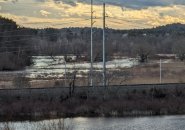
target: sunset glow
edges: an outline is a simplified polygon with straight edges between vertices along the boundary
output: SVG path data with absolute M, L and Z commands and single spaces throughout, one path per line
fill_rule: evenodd
M 85 0 L 84 1 L 80 0 L 36 0 L 14 0 L 10 1 L 4 0 L 0 0 L 0 15 L 4 17 L 10 18 L 16 21 L 19 25 L 27 27 L 40 28 L 51 27 L 55 28 L 72 27 L 90 27 L 90 2 Z M 178 2 L 175 0 L 170 0 L 167 2 L 164 0 L 159 1 L 153 0 L 150 2 L 143 4 L 143 0 L 136 0 L 135 2 L 127 0 L 115 0 L 112 4 L 109 0 L 105 0 L 105 4 L 107 2 L 106 8 L 106 12 L 107 16 L 106 21 L 107 27 L 112 28 L 126 29 L 139 28 L 150 28 L 162 25 L 173 23 L 185 23 L 185 13 L 184 15 L 185 7 L 185 2 Z M 94 26 L 97 27 L 102 27 L 102 2 L 95 1 L 94 10 L 95 23 Z

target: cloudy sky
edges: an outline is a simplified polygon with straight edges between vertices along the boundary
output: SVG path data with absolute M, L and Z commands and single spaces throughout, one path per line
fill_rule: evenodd
M 139 28 L 149 28 L 172 23 L 185 23 L 185 0 L 94 0 L 94 14 L 95 20 L 94 26 L 98 27 L 102 27 L 102 4 L 103 2 L 107 3 L 106 8 L 106 26 L 110 28 L 126 29 Z M 29 27 L 39 28 L 52 27 L 56 28 L 71 27 L 90 27 L 90 0 L 0 0 L 0 15 L 10 18 L 16 21 L 19 25 Z

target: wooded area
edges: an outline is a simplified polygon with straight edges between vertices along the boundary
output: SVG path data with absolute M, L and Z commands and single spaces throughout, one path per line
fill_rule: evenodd
M 31 56 L 36 55 L 46 55 L 48 56 L 63 55 L 65 56 L 69 54 L 77 56 L 77 60 L 89 60 L 90 52 L 90 28 L 70 28 L 56 29 L 52 28 L 40 29 L 34 29 L 21 27 L 12 20 L 1 17 L 0 18 L 0 70 L 16 70 L 21 69 L 32 64 Z M 112 55 L 120 56 L 139 57 L 139 62 L 146 62 L 149 57 L 152 57 L 156 54 L 177 54 L 180 60 L 184 61 L 185 55 L 185 25 L 181 24 L 172 24 L 151 29 L 120 30 L 106 29 L 106 53 L 107 61 Z M 93 42 L 94 46 L 94 62 L 102 60 L 102 29 L 94 28 Z

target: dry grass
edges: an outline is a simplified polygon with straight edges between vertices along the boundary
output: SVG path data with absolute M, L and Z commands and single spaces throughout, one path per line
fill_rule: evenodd
M 131 74 L 132 72 L 134 76 L 135 77 L 126 83 L 130 84 L 147 84 L 156 83 L 160 83 L 160 68 L 158 67 L 153 67 L 152 65 L 150 66 L 146 66 L 148 67 L 142 66 L 138 66 L 133 69 L 132 68 Z M 180 62 L 175 62 L 177 63 L 167 63 L 162 65 L 162 83 L 184 83 L 185 81 L 185 67 L 184 63 Z
M 131 84 L 153 84 L 160 83 L 160 71 L 159 64 L 153 63 L 154 64 L 149 63 L 151 64 L 139 65 L 132 68 L 119 68 L 119 72 L 125 73 L 125 72 L 129 73 L 129 75 L 126 80 L 125 77 L 121 76 L 113 75 L 108 77 L 109 83 L 109 85 Z M 185 83 L 185 63 L 183 62 L 174 61 L 174 63 L 168 63 L 162 64 L 162 83 Z M 45 87 L 61 86 L 65 86 L 65 84 L 64 79 L 32 79 L 30 84 L 32 88 Z M 12 88 L 12 79 L 16 76 L 14 75 L 10 76 L 10 74 L 6 75 L 1 74 L 0 83 L 0 88 Z M 77 78 L 75 84 L 78 86 L 87 86 L 89 82 L 89 81 L 86 74 L 86 77 L 82 78 Z M 101 84 L 102 77 L 101 74 L 98 76 L 94 76 L 94 84 L 98 85 L 102 85 Z M 69 79 L 66 83 L 68 87 L 70 82 Z M 112 72 L 116 70 L 107 70 L 108 72 Z
M 175 88 L 171 89 L 167 88 L 165 89 L 157 89 L 153 88 L 149 89 L 137 89 L 124 91 L 126 89 L 113 91 L 110 89 L 106 89 L 106 91 L 99 91 L 91 95 L 85 92 L 75 92 L 72 96 L 68 95 L 62 95 L 57 98 L 50 97 L 49 93 L 45 99 L 39 95 L 32 98 L 26 97 L 10 99 L 4 99 L 1 104 L 3 106 L 0 108 L 2 120 L 8 121 L 15 120 L 23 120 L 27 119 L 32 120 L 60 118 L 75 117 L 110 117 L 114 116 L 118 117 L 133 116 L 170 115 L 177 114 L 185 114 L 185 104 L 184 106 L 185 98 L 185 88 Z M 45 130 L 49 130 L 55 126 L 58 128 L 58 126 L 52 123 L 47 125 L 50 127 L 46 127 Z

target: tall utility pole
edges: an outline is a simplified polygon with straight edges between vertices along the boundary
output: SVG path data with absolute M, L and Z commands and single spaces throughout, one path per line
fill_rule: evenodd
M 103 3 L 103 86 L 106 87 L 106 64 L 105 51 L 105 3 Z
M 160 58 L 160 85 L 162 82 L 162 60 Z
M 93 86 L 93 0 L 91 0 L 91 62 L 90 75 L 90 86 Z

